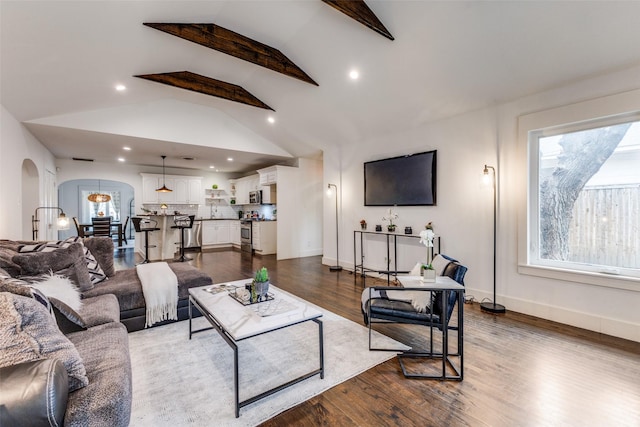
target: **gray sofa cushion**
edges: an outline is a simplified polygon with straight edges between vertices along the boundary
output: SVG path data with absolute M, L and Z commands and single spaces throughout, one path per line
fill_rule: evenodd
M 120 310 L 118 301 L 114 294 L 106 294 L 90 298 L 84 299 L 82 307 L 78 312 L 87 327 L 91 327 L 112 322 L 118 322 L 120 318 Z
M 135 268 L 117 271 L 115 275 L 107 280 L 95 286 L 94 288 L 83 293 L 83 298 L 93 297 L 109 293 L 113 294 L 117 297 L 120 307 L 120 311 L 126 311 L 145 307 L 145 302 L 141 284 Z M 179 299 L 184 299 L 188 298 L 188 289 L 192 287 L 205 286 L 212 284 L 211 278 L 206 274 L 186 263 L 169 263 L 168 265 L 178 278 L 178 295 Z
M 14 263 L 20 265 L 21 269 L 21 275 L 35 276 L 51 272 L 69 277 L 79 287 L 81 291 L 87 290 L 93 287 L 84 256 L 83 247 L 80 243 L 75 243 L 66 247 L 57 249 L 50 252 L 40 252 L 18 253 L 12 259 Z
M 107 323 L 83 331 L 69 334 L 68 338 L 76 347 L 84 361 L 89 379 L 89 385 L 69 395 L 69 401 L 65 418 L 65 426 L 128 426 L 130 420 L 132 396 L 130 359 L 127 330 L 121 323 Z
M 108 237 L 91 237 L 83 239 L 84 245 L 93 255 L 107 277 L 112 277 L 115 275 L 114 256 L 114 242 Z
M 34 299 L 3 292 L 0 296 L 0 342 L 2 346 L 0 350 L 0 367 L 18 363 L 46 358 L 56 358 L 63 362 L 69 376 L 69 392 L 87 385 L 88 381 L 84 364 L 77 350 L 59 330 L 54 319 L 44 306 Z

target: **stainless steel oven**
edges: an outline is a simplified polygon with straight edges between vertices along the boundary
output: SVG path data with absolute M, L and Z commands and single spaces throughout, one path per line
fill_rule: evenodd
M 241 251 L 243 252 L 252 253 L 252 220 L 242 220 L 240 226 L 240 233 Z

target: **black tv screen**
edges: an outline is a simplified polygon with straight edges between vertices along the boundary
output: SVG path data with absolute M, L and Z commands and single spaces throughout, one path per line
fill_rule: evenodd
M 432 151 L 368 162 L 364 162 L 364 206 L 413 206 L 436 205 L 436 150 Z

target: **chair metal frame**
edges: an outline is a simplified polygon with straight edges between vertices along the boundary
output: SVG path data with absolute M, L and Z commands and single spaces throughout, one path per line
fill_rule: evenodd
M 380 286 L 368 288 L 369 292 L 365 321 L 368 325 L 369 333 L 369 349 L 377 351 L 390 351 L 399 352 L 398 358 L 403 374 L 406 378 L 450 380 L 463 381 L 464 356 L 463 347 L 463 321 L 464 289 L 450 290 L 431 289 L 427 286 L 418 288 L 412 287 L 398 287 Z M 372 325 L 381 323 L 388 324 L 412 324 L 429 327 L 429 349 L 425 351 L 419 351 L 399 349 L 378 348 L 372 347 Z M 432 303 L 426 317 L 418 318 L 417 311 L 410 307 L 412 303 L 380 297 L 373 297 L 373 292 L 390 291 L 416 291 L 429 292 Z M 427 359 L 441 361 L 441 371 L 439 375 L 410 373 L 404 363 L 405 359 Z M 395 314 L 372 313 L 371 307 L 374 300 L 385 300 L 408 309 L 402 311 L 416 316 L 403 316 L 400 310 Z M 451 263 L 452 267 L 447 275 L 464 287 L 463 279 L 467 268 L 456 263 Z M 440 330 L 442 335 L 442 350 L 437 352 L 434 346 L 434 328 Z M 449 351 L 449 331 L 457 331 L 457 345 L 455 351 Z M 456 301 L 458 305 L 457 320 L 455 325 L 450 324 Z M 436 305 L 440 304 L 439 313 Z M 457 363 L 453 358 L 457 358 Z

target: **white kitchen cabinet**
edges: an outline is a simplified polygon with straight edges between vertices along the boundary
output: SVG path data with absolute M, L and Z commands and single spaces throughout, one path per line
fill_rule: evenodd
M 158 184 L 158 180 L 157 176 L 153 175 L 145 176 L 143 174 L 142 183 L 143 190 L 142 195 L 142 203 L 154 204 L 158 203 L 158 194 L 155 190 L 159 187 Z
M 233 221 L 227 220 L 202 220 L 202 246 L 223 245 L 227 245 L 231 244 L 230 231 L 230 223 Z
M 142 174 L 142 204 L 158 204 L 162 203 L 171 204 L 202 204 L 202 177 L 177 176 L 154 174 Z M 159 192 L 155 190 L 162 187 L 163 183 L 173 191 L 165 193 Z
M 252 225 L 252 244 L 255 252 L 262 255 L 275 254 L 277 247 L 277 221 L 254 221 Z
M 215 224 L 215 221 L 211 221 L 203 220 L 202 223 L 202 245 L 204 246 L 216 244 L 217 236 Z
M 169 187 L 173 190 L 174 196 L 174 202 L 178 204 L 189 204 L 189 194 L 188 179 L 184 178 L 174 178 L 174 184 L 173 188 Z
M 230 232 L 230 221 L 212 221 L 216 223 L 216 244 L 227 244 L 227 245 L 231 243 Z
M 188 201 L 189 204 L 203 204 L 202 187 L 202 178 L 188 178 L 188 191 L 189 196 Z
M 240 246 L 241 242 L 240 225 L 240 221 L 238 220 L 231 220 L 230 223 L 230 239 L 232 244 L 235 245 Z
M 260 178 L 260 185 L 266 186 L 267 185 L 273 185 L 277 183 L 277 167 L 273 166 L 268 168 L 258 170 Z
M 277 203 L 277 199 L 276 186 L 272 185 L 269 185 L 265 186 L 261 186 L 262 196 L 262 203 L 267 204 L 275 204 Z

